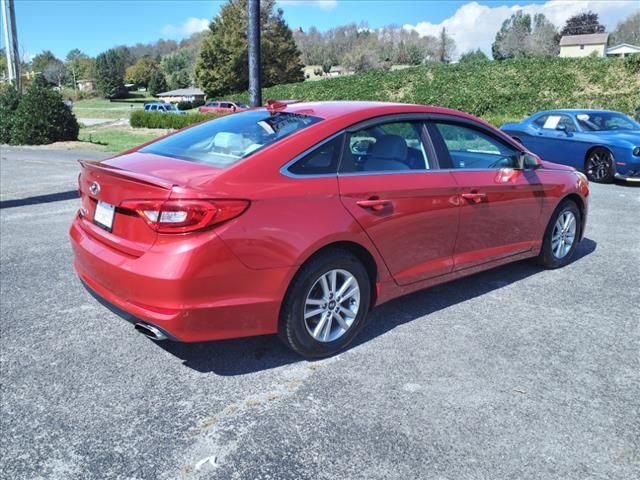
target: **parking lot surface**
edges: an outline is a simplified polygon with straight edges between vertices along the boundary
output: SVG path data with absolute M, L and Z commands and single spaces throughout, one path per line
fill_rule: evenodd
M 284 348 L 274 336 L 198 344 L 154 343 L 134 331 L 131 325 L 100 306 L 83 288 L 73 272 L 66 230 L 79 204 L 74 194 L 79 158 L 101 158 L 101 153 L 3 147 L 1 154 L 0 250 L 1 476 L 7 479 L 172 479 L 193 478 L 246 479 L 640 479 L 640 189 L 622 185 L 593 185 L 588 230 L 573 263 L 561 270 L 543 271 L 530 262 L 517 263 L 401 298 L 374 310 L 365 331 L 348 351 L 330 359 L 308 363 Z

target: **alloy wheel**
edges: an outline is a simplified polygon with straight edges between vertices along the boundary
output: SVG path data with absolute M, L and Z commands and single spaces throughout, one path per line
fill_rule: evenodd
M 309 334 L 317 341 L 325 343 L 335 341 L 344 335 L 352 327 L 360 308 L 360 289 L 357 279 L 350 272 L 340 269 L 335 269 L 322 274 L 315 282 L 308 293 L 304 306 L 304 323 Z
M 564 210 L 559 215 L 554 226 L 551 239 L 551 249 L 554 256 L 558 259 L 564 258 L 570 251 L 575 241 L 577 228 L 576 218 L 573 212 L 569 210 Z
M 586 170 L 588 177 L 594 181 L 599 182 L 603 181 L 609 177 L 612 166 L 612 154 L 606 150 L 598 148 L 594 150 L 589 156 L 587 161 Z

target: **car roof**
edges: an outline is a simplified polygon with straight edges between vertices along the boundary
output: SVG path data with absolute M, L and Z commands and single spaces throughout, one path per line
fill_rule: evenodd
M 591 113 L 620 113 L 615 111 L 598 109 L 557 109 L 555 110 L 546 110 L 537 112 L 533 115 L 548 114 L 554 113 L 567 114 Z
M 399 113 L 437 113 L 454 115 L 476 119 L 470 115 L 451 109 L 433 106 L 388 102 L 360 101 L 323 101 L 321 102 L 303 102 L 289 103 L 281 107 L 276 108 L 275 110 L 285 112 L 298 113 L 315 116 L 325 119 L 335 119 L 346 116 L 354 116 L 354 114 L 360 114 L 364 117 L 371 117 L 381 115 Z

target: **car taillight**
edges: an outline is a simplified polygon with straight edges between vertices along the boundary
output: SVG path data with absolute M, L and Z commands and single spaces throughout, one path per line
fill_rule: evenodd
M 186 233 L 209 227 L 227 221 L 240 215 L 248 208 L 249 202 L 245 200 L 128 200 L 121 203 L 119 208 L 136 212 L 151 228 L 159 233 Z

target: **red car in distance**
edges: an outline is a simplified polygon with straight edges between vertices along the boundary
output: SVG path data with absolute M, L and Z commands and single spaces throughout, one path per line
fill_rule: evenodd
M 243 111 L 249 109 L 249 106 L 244 104 L 235 102 L 227 101 L 209 101 L 204 105 L 198 108 L 199 113 L 233 113 Z
M 83 161 L 79 181 L 81 207 L 70 228 L 76 270 L 87 288 L 130 320 L 149 338 L 191 342 L 276 333 L 294 350 L 307 357 L 328 356 L 344 348 L 364 326 L 369 309 L 402 295 L 521 259 L 534 258 L 547 269 L 567 265 L 584 233 L 588 207 L 588 181 L 571 167 L 544 162 L 496 128 L 469 115 L 449 109 L 416 105 L 356 102 L 272 103 L 266 108 L 254 109 L 206 122 L 101 162 Z

